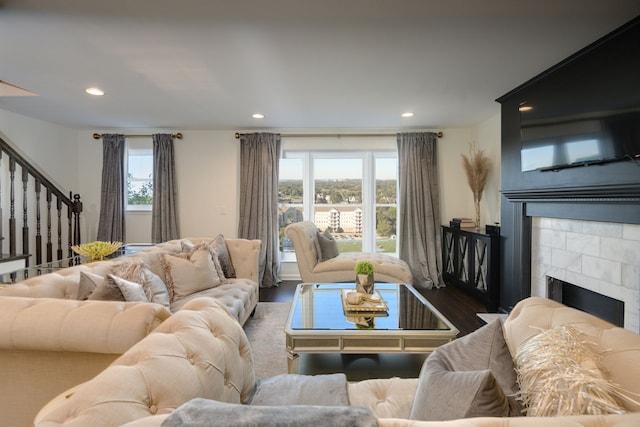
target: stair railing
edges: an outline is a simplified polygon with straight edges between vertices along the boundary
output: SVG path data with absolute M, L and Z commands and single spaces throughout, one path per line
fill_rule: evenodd
M 55 261 L 73 256 L 72 246 L 81 243 L 80 228 L 80 217 L 82 206 L 80 195 L 71 193 L 67 196 L 42 173 L 8 143 L 0 137 L 0 252 L 6 253 L 4 227 L 8 225 L 8 252 L 10 256 L 16 256 L 21 245 L 22 255 L 35 257 L 33 264 L 27 259 L 27 266 L 41 264 L 54 261 L 54 248 L 55 250 Z M 22 226 L 20 235 L 18 235 L 18 220 L 15 209 L 22 203 Z M 43 246 L 42 221 L 42 199 L 44 195 L 44 215 L 46 219 L 45 241 Z M 2 200 L 3 190 L 8 189 L 9 201 Z M 17 190 L 16 175 L 20 176 L 21 191 Z M 5 219 L 4 210 L 9 207 L 9 217 Z M 46 258 L 42 259 L 44 250 Z M 32 249 L 30 242 L 35 243 Z M 66 224 L 62 217 L 66 216 Z M 62 244 L 66 239 L 66 245 Z

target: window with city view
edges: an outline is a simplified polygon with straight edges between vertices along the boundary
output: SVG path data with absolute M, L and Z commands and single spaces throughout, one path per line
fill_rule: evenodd
M 279 201 L 280 215 L 279 219 L 281 250 L 286 253 L 293 251 L 291 244 L 284 236 L 284 228 L 291 223 L 310 219 L 320 230 L 329 230 L 336 238 L 341 252 L 374 252 L 396 254 L 397 193 L 397 155 L 392 152 L 384 152 L 376 153 L 360 151 L 347 153 L 337 152 L 296 152 L 286 153 L 280 164 Z

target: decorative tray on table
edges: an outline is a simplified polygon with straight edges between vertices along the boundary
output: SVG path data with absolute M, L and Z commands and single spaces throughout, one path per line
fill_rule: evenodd
M 365 294 L 361 294 L 366 297 L 358 304 L 349 304 L 347 294 L 357 291 L 350 289 L 342 289 L 341 291 L 343 307 L 346 316 L 367 313 L 379 313 L 376 315 L 385 315 L 388 310 L 388 307 L 378 291 L 374 291 L 372 295 Z

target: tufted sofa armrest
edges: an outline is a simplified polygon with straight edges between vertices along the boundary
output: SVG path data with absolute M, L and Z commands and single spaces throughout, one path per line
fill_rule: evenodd
M 251 350 L 246 336 L 241 326 L 216 299 L 208 298 L 199 298 L 191 301 L 157 328 L 147 337 L 135 345 L 94 378 L 63 393 L 44 406 L 36 417 L 35 424 L 39 426 L 104 426 L 118 425 L 152 415 L 169 413 L 185 402 L 197 397 L 232 403 L 246 403 L 255 384 Z
M 618 327 L 595 316 L 548 299 L 539 297 L 531 297 L 521 301 L 513 308 L 504 324 L 504 336 L 510 352 L 513 357 L 526 341 L 543 330 L 549 329 L 562 325 L 570 325 L 581 331 L 592 339 L 601 355 L 600 364 L 608 374 L 609 378 L 632 396 L 640 396 L 640 366 L 638 362 L 640 358 L 640 335 L 631 331 Z M 640 404 L 636 402 L 625 402 L 628 410 L 635 412 L 640 411 Z
M 3 415 L 3 425 L 30 425 L 35 415 L 44 404 L 63 391 L 74 385 L 92 378 L 132 346 L 143 338 L 170 316 L 170 312 L 160 304 L 128 302 L 82 301 L 48 298 L 0 297 L 0 388 L 0 411 Z
M 41 298 L 77 299 L 78 295 L 78 284 L 81 271 L 95 273 L 103 276 L 108 273 L 113 265 L 113 261 L 107 260 L 74 266 L 58 270 L 54 272 L 32 277 L 0 289 L 0 296 L 12 296 Z
M 238 239 L 225 238 L 225 242 L 235 270 L 237 278 L 249 279 L 257 283 L 259 279 L 259 268 L 261 248 L 262 243 L 260 240 Z
M 285 234 L 293 243 L 297 264 L 302 280 L 306 282 L 313 282 L 313 270 L 318 263 L 319 255 L 319 244 L 317 234 L 317 226 L 309 221 L 301 221 L 287 226 L 285 230 Z

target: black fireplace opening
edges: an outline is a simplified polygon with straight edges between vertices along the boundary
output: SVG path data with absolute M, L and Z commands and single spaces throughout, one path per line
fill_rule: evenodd
M 624 327 L 624 302 L 613 298 L 572 284 L 549 276 L 547 276 L 547 285 L 549 298 L 563 304 L 586 312 L 594 315 L 619 327 Z

